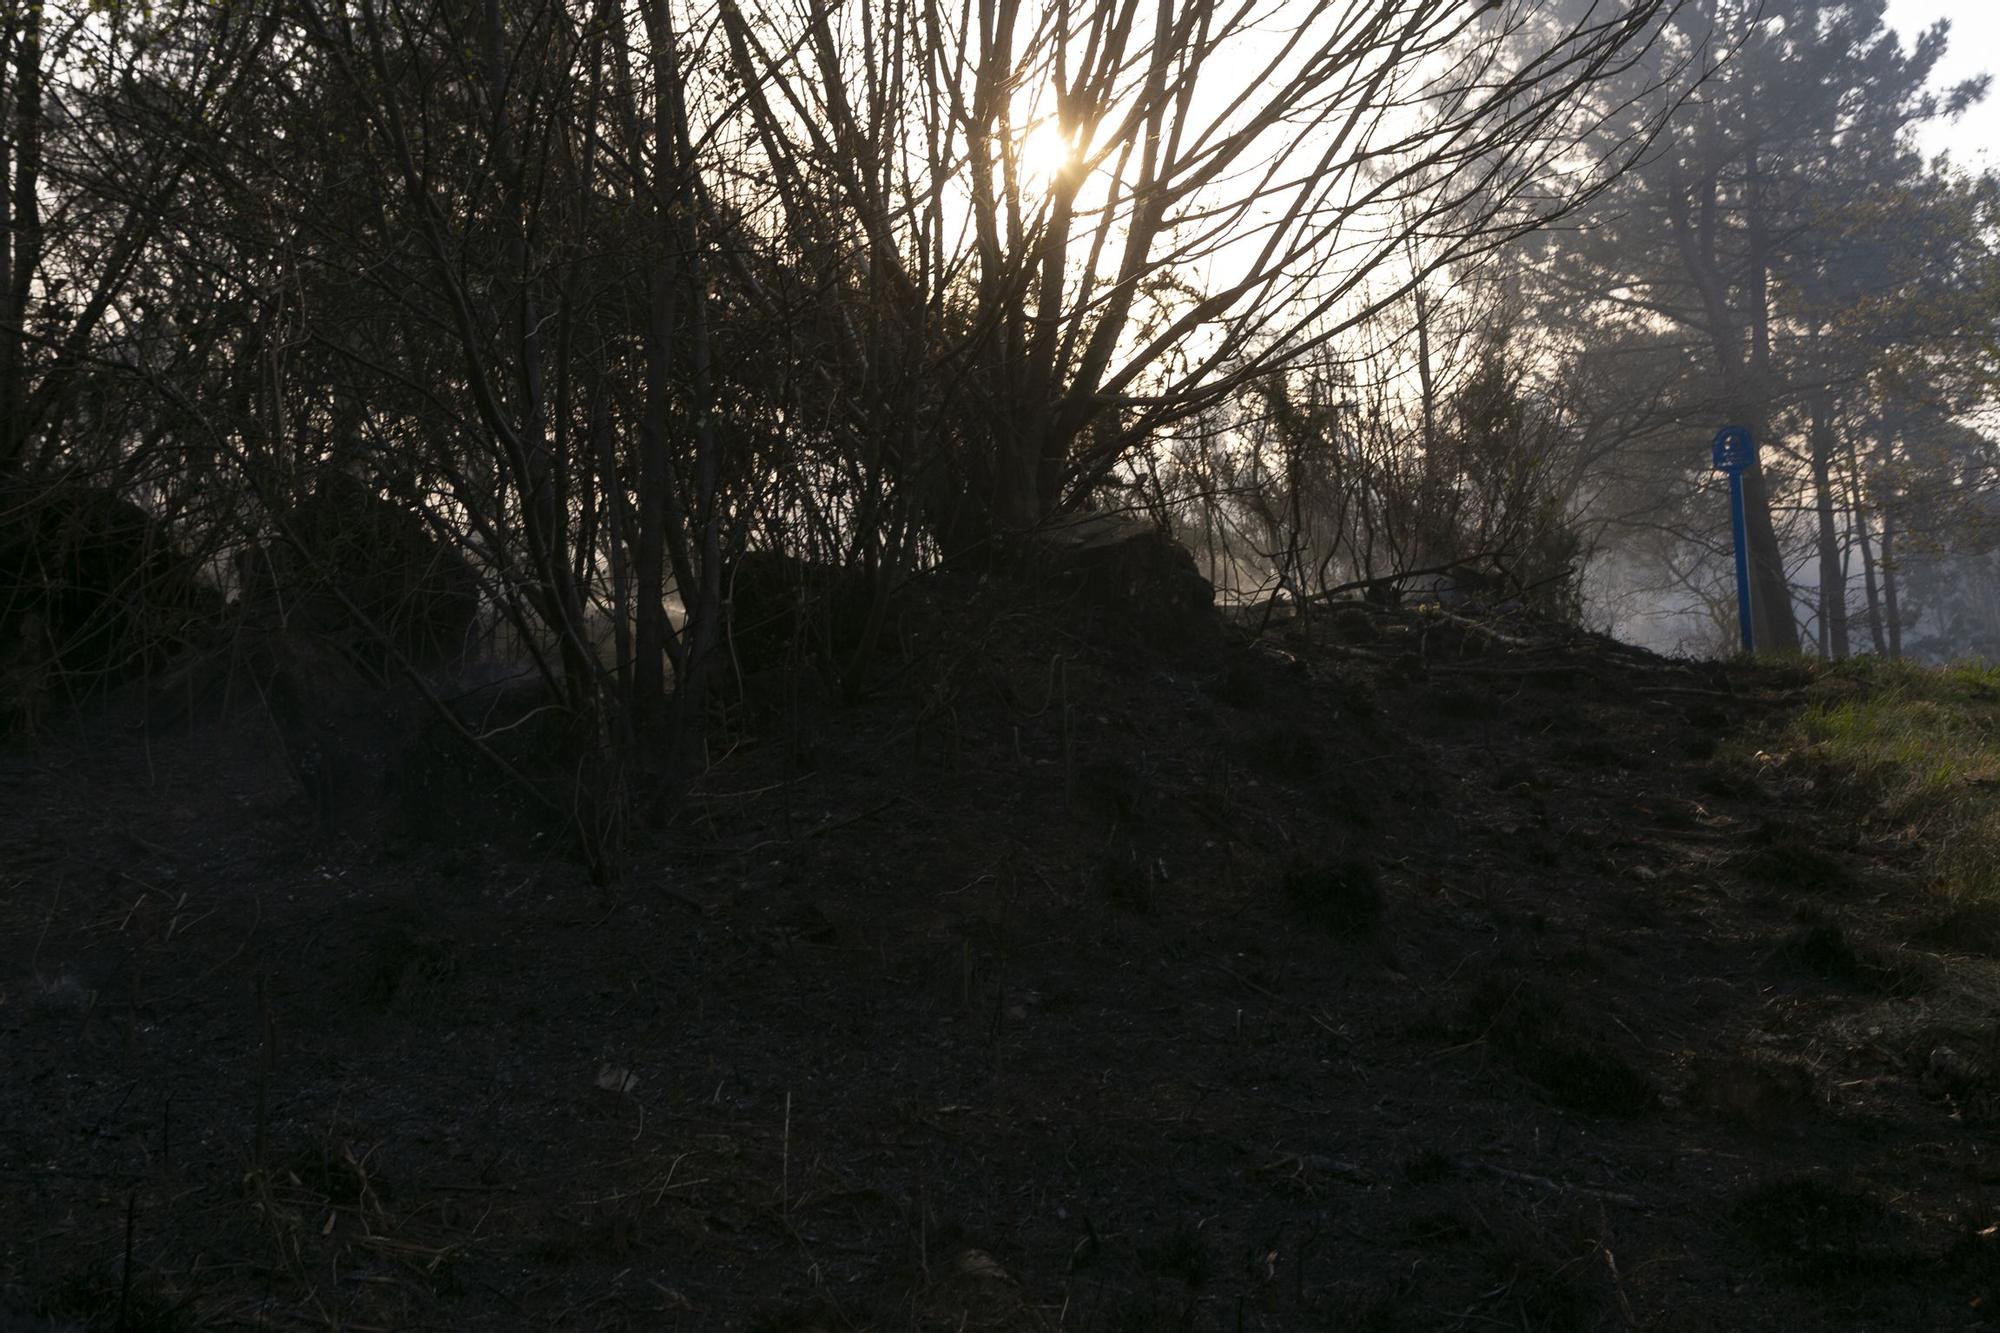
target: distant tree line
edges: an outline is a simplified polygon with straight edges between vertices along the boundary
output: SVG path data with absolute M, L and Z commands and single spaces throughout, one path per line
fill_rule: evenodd
M 1673 107 L 1652 151 L 1565 226 L 1530 236 L 1504 260 L 1531 313 L 1526 325 L 1544 381 L 1559 386 L 1594 457 L 1580 518 L 1593 545 L 1617 551 L 1643 602 L 1708 606 L 1718 630 L 1705 646 L 1728 647 L 1735 637 L 1726 505 L 1707 463 L 1707 441 L 1723 423 L 1750 426 L 1762 447 L 1762 466 L 1746 476 L 1758 647 L 1902 656 L 1913 626 L 1931 655 L 1993 652 L 2000 622 L 1978 629 L 1980 596 L 1966 574 L 1991 562 L 2000 456 L 1987 430 L 2000 363 L 2000 183 L 1950 162 L 1925 160 L 1913 131 L 1982 97 L 1984 79 L 1943 89 L 1932 82 L 1949 33 L 1942 22 L 1907 44 L 1884 25 L 1884 0 L 1707 0 L 1683 9 L 1627 73 L 1592 92 L 1606 113 L 1593 133 L 1615 143 L 1622 124 L 1652 124 L 1663 99 Z M 1698 81 L 1680 87 L 1686 52 L 1715 50 Z

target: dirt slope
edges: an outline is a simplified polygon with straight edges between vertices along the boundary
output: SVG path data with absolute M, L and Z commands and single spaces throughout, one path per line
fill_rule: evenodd
M 1676 664 L 1578 634 L 1351 607 L 1175 655 L 1106 644 L 1034 615 L 968 616 L 907 640 L 899 675 L 870 702 L 843 711 L 782 696 L 736 713 L 695 798 L 641 829 L 630 878 L 608 899 L 533 845 L 376 847 L 325 835 L 255 722 L 173 738 L 99 725 L 0 757 L 0 1327 L 906 1329 L 1895 1329 L 1979 1327 L 2000 1306 L 1992 1137 L 2000 1104 L 1994 964 L 1929 945 L 1912 848 L 1872 833 L 1825 795 L 1764 776 L 1733 747 L 1821 689 L 1797 671 Z

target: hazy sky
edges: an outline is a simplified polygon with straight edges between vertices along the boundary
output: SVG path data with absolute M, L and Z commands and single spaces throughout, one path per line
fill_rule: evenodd
M 1993 0 L 1887 0 L 1887 22 L 1909 43 L 1919 31 L 1941 18 L 1952 20 L 1949 47 L 1933 81 L 1945 86 L 1986 72 L 1996 75 L 1996 86 L 1987 98 L 1954 123 L 1934 125 L 1921 136 L 1926 148 L 1932 152 L 1946 150 L 1969 166 L 2000 165 L 2000 101 L 2000 4 Z

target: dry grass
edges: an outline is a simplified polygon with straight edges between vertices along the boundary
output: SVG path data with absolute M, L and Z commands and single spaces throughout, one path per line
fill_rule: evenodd
M 1925 865 L 1945 906 L 1977 915 L 2000 908 L 2000 667 L 1967 665 L 1933 668 L 1863 658 L 1825 669 L 1811 689 L 1822 697 L 1791 719 L 1776 741 L 1776 758 L 1862 800 L 1875 826 L 1927 848 Z

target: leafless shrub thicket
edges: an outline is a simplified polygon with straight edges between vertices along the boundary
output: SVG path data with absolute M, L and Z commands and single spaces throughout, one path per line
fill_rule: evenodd
M 1176 476 L 1156 497 L 1214 521 L 1186 485 L 1204 467 L 1239 497 L 1230 516 L 1301 580 L 1493 558 L 1525 580 L 1535 506 L 1560 500 L 1539 459 L 1545 424 L 1498 355 L 1455 390 L 1428 394 L 1420 450 L 1390 405 L 1329 373 L 1329 350 L 1506 241 L 1590 199 L 1646 144 L 1644 124 L 1584 160 L 1573 147 L 1603 117 L 1583 94 L 1648 48 L 1672 0 L 1566 5 L 1440 0 L 1333 6 L 1124 0 L 836 5 L 788 0 L 352 0 L 232 5 L 62 3 L 8 8 L 0 33 L 7 121 L 0 324 L 0 469 L 12 494 L 122 496 L 242 614 L 367 639 L 382 671 L 411 673 L 500 641 L 542 680 L 608 801 L 635 762 L 680 774 L 701 763 L 703 718 L 727 657 L 733 576 L 750 553 L 780 553 L 799 571 L 836 570 L 854 623 L 824 665 L 850 687 L 862 678 L 893 587 L 939 559 L 1007 566 L 1014 537 L 1058 515 L 1124 503 L 1143 477 Z M 17 605 L 43 597 L 43 574 L 14 563 Z M 1219 421 L 1233 434 L 1187 454 L 1187 433 Z M 51 603 L 37 634 L 85 634 Z
M 1437 310 L 1419 293 L 1412 305 L 1417 323 L 1394 330 L 1381 318 L 1368 331 L 1392 336 L 1351 360 L 1311 357 L 1256 385 L 1230 415 L 1214 414 L 1158 468 L 1154 489 L 1225 594 L 1247 599 L 1272 594 L 1308 602 L 1346 592 L 1392 602 L 1408 595 L 1435 600 L 1507 604 L 1573 618 L 1585 551 L 1574 517 L 1585 450 L 1564 405 L 1527 380 L 1490 311 L 1464 312 L 1447 346 L 1431 345 Z

